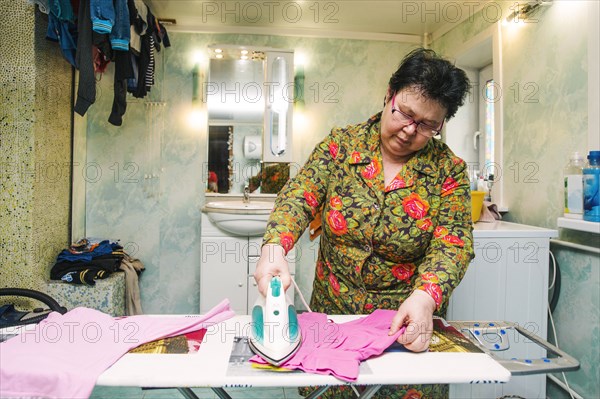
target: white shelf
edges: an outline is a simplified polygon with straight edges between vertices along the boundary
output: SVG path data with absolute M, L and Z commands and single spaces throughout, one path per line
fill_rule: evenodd
M 563 217 L 559 217 L 557 221 L 558 227 L 587 232 L 593 233 L 600 234 L 600 223 L 594 222 L 584 221 L 586 220 L 572 219 Z

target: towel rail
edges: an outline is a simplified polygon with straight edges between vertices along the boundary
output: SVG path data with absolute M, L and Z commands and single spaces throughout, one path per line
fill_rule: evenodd
M 584 245 L 561 240 L 554 239 L 550 239 L 550 243 L 565 247 L 573 248 L 576 249 L 597 254 L 600 254 L 600 248 Z

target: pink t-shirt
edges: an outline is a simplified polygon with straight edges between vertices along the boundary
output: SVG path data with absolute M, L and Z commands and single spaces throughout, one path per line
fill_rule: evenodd
M 298 318 L 302 336 L 302 344 L 297 353 L 280 366 L 289 369 L 298 369 L 309 372 L 321 374 L 330 374 L 346 381 L 354 381 L 358 378 L 360 362 L 374 356 L 380 355 L 386 349 L 391 346 L 405 330 L 404 326 L 394 335 L 388 335 L 391 323 L 396 311 L 380 309 L 365 317 L 345 323 L 338 324 L 328 320 L 326 314 L 313 312 L 299 314 Z M 261 364 L 268 364 L 260 356 L 254 356 L 249 361 Z
M 86 398 L 90 396 L 98 376 L 131 349 L 144 343 L 163 338 L 189 333 L 222 321 L 234 316 L 228 301 L 225 300 L 204 315 L 181 317 L 155 316 L 135 316 L 115 318 L 98 311 L 86 308 L 76 308 L 63 315 L 53 312 L 36 326 L 35 330 L 25 331 L 20 335 L 0 344 L 0 397 Z

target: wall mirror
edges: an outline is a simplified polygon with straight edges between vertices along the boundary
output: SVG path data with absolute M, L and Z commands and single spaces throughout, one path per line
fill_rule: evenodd
M 205 89 L 208 118 L 208 160 L 206 174 L 208 178 L 207 191 L 224 194 L 241 193 L 247 186 L 252 193 L 276 194 L 289 177 L 289 163 L 291 159 L 292 129 L 292 113 L 294 98 L 293 63 L 293 51 L 225 45 L 211 45 L 208 49 L 209 56 L 208 73 Z

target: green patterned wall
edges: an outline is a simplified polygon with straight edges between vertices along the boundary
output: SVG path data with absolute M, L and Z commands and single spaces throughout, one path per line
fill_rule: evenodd
M 1 137 L 0 152 L 2 159 L 0 174 L 0 250 L 1 255 L 0 286 L 30 288 L 44 291 L 49 269 L 60 251 L 69 241 L 70 172 L 70 122 L 71 118 L 70 103 L 71 69 L 68 63 L 62 59 L 57 45 L 45 39 L 47 23 L 43 15 L 25 1 L 12 1 L 2 0 L 0 4 L 0 28 L 3 33 L 0 43 L 0 121 Z

